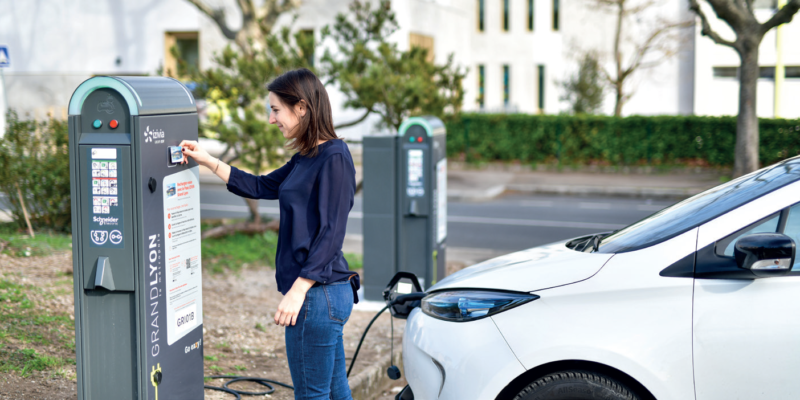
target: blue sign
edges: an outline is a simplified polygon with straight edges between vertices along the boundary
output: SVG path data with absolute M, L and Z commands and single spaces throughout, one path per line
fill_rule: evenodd
M 10 60 L 8 51 L 8 47 L 3 45 L 0 45 L 0 67 L 9 67 L 10 65 Z

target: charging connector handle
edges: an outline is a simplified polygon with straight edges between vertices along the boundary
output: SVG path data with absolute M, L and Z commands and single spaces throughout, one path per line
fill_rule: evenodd
M 420 300 L 424 298 L 428 294 L 424 292 L 417 292 L 413 293 L 401 295 L 390 301 L 390 305 L 400 304 L 406 302 Z

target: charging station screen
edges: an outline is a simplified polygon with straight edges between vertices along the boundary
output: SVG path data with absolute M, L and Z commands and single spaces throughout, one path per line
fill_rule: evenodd
M 409 149 L 408 151 L 407 164 L 408 172 L 407 179 L 407 197 L 422 197 L 425 193 L 424 187 L 423 150 L 419 149 Z
M 199 177 L 199 166 L 166 176 L 163 181 L 164 199 L 164 220 L 166 293 L 167 321 L 167 343 L 172 345 L 202 323 L 202 286 L 200 208 Z
M 95 247 L 118 248 L 124 248 L 122 199 L 119 182 L 120 178 L 120 164 L 116 148 L 87 148 L 88 156 L 88 169 L 90 177 L 91 219 L 89 231 L 91 240 L 90 246 Z

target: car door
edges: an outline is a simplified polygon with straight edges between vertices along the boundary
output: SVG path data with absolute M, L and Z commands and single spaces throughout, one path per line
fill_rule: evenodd
M 698 233 L 698 249 L 695 260 L 695 282 L 693 312 L 693 351 L 696 393 L 696 400 L 767 399 L 774 400 L 800 398 L 800 297 L 800 257 L 796 257 L 792 270 L 787 276 L 756 279 L 734 279 L 737 266 L 733 257 L 733 247 L 738 239 L 751 233 L 764 232 L 784 233 L 800 245 L 800 186 L 794 183 L 748 203 L 701 226 Z

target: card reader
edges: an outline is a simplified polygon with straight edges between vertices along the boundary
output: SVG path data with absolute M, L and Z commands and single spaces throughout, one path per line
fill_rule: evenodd
M 183 163 L 184 157 L 181 146 L 169 146 L 168 149 L 170 165 L 177 165 Z

